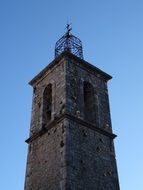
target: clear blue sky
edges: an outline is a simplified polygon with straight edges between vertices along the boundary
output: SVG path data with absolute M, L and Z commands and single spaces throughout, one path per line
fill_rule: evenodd
M 114 133 L 118 135 L 115 141 L 118 169 L 121 190 L 139 190 L 143 189 L 143 140 L 142 136 L 143 132 L 143 45 L 143 0 L 59 0 L 0 0 L 0 60 L 1 72 L 0 76 L 1 90 L 0 96 L 1 114 L 0 161 L 0 189 L 5 190 L 23 190 L 26 164 L 27 148 L 25 141 L 29 134 L 29 130 L 31 113 L 32 89 L 27 83 L 54 58 L 54 49 L 55 43 L 64 33 L 67 19 L 72 22 L 73 34 L 80 38 L 83 44 L 85 59 L 113 76 L 113 79 L 109 83 L 110 106 Z

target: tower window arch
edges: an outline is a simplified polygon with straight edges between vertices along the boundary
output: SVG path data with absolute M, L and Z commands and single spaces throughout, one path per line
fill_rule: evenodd
M 94 89 L 91 83 L 86 81 L 84 81 L 83 87 L 84 103 L 84 119 L 90 122 L 95 122 L 95 117 L 96 113 L 95 106 L 95 102 Z
M 51 120 L 52 110 L 52 84 L 48 84 L 46 88 L 44 89 L 43 98 L 43 124 L 45 124 L 45 125 Z

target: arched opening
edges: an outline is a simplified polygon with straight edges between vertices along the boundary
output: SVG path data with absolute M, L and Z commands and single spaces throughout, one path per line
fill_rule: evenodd
M 94 90 L 93 86 L 88 82 L 85 81 L 83 85 L 84 101 L 84 116 L 85 120 L 87 120 L 91 122 L 95 122 L 95 114 L 96 116 L 95 111 L 95 103 Z
M 52 110 L 52 86 L 50 83 L 45 89 L 43 95 L 43 124 L 45 125 L 51 120 Z

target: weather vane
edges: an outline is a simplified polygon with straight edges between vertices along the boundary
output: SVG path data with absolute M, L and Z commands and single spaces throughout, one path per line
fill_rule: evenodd
M 67 34 L 69 34 L 72 29 L 71 24 L 72 23 L 69 24 L 68 22 L 66 27 L 67 31 Z

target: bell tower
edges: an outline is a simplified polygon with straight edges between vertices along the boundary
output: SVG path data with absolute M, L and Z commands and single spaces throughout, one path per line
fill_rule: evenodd
M 82 42 L 78 38 L 71 34 L 71 29 L 69 25 L 67 25 L 67 31 L 57 42 L 55 48 L 55 59 L 28 83 L 33 87 L 33 96 L 32 111 L 30 131 L 30 136 L 26 141 L 28 144 L 28 150 L 27 165 L 25 181 L 25 190 L 119 190 L 119 186 L 116 162 L 113 139 L 117 136 L 112 131 L 109 104 L 107 83 L 112 77 L 98 68 L 87 62 L 83 58 Z

